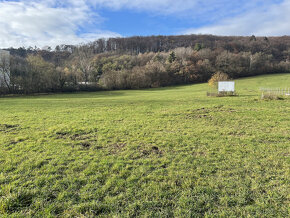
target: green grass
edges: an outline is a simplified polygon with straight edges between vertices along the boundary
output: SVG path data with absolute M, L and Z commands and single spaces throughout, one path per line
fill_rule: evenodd
M 289 217 L 289 179 L 290 99 L 269 101 L 260 99 L 259 87 L 290 87 L 290 74 L 255 77 L 237 80 L 236 84 L 239 97 L 206 97 L 207 84 L 203 84 L 144 90 L 118 91 L 4 98 L 0 100 L 0 216 L 29 217 L 47 217 L 51 216 L 70 217 L 110 216 L 127 217 L 143 216 L 156 217 L 174 216 L 181 217 L 214 217 L 218 216 L 225 217 L 249 216 L 258 217 Z

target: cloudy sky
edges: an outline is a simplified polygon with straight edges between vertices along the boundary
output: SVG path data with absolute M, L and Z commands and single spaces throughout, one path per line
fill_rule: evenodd
M 36 46 L 41 47 L 49 45 L 53 47 L 59 44 L 77 44 L 94 40 L 98 38 L 144 35 L 206 34 L 227 35 L 252 35 L 269 36 L 290 35 L 290 0 L 174 0 L 0 0 L 0 48 L 28 46 Z

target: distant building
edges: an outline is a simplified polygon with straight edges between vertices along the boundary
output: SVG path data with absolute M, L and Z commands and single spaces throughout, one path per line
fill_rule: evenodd
M 9 52 L 4 50 L 0 50 L 0 87 L 5 87 L 9 86 L 10 82 L 10 54 Z

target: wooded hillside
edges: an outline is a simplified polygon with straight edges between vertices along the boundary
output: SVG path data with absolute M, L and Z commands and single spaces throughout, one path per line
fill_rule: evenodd
M 69 45 L 61 45 L 53 49 L 47 47 L 46 49 L 28 48 L 8 49 L 12 55 L 10 66 L 10 87 L 1 87 L 1 93 L 29 93 L 111 89 L 133 89 L 181 84 L 207 82 L 213 74 L 218 71 L 226 73 L 232 78 L 274 73 L 290 73 L 290 36 L 276 37 L 224 37 L 209 35 L 184 35 L 182 36 L 157 36 L 102 39 L 86 44 L 77 46 Z

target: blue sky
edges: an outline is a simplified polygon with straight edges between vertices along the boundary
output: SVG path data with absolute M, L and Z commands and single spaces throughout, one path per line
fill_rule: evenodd
M 31 46 L 35 46 L 42 47 L 47 45 L 52 47 L 61 44 L 77 44 L 95 40 L 99 38 L 116 37 L 159 35 L 198 34 L 233 35 L 253 35 L 269 36 L 290 35 L 290 0 L 196 0 L 91 0 L 0 0 L 0 48 L 10 47 Z
M 170 16 L 160 15 L 151 14 L 147 12 L 134 12 L 136 11 L 126 9 L 118 11 L 113 11 L 106 9 L 100 10 L 101 16 L 106 18 L 102 24 L 101 27 L 105 29 L 109 29 L 114 32 L 117 32 L 123 36 L 142 35 L 170 35 L 178 33 L 184 30 L 193 26 L 201 26 L 201 23 L 196 22 L 192 19 L 188 19 L 176 17 L 171 15 Z
M 107 8 L 101 8 L 93 9 L 105 19 L 101 26 L 106 29 L 110 29 L 111 31 L 120 33 L 122 36 L 143 35 L 175 35 L 184 33 L 186 30 L 194 28 L 200 28 L 205 26 L 212 25 L 221 20 L 238 16 L 259 8 L 263 8 L 267 9 L 269 6 L 276 5 L 284 1 L 281 0 L 263 1 L 253 1 L 251 5 L 246 5 L 248 1 L 240 0 L 230 4 L 226 7 L 222 3 L 227 4 L 231 1 L 215 1 L 217 2 L 221 2 L 220 8 L 216 6 L 211 7 L 210 4 L 205 5 L 206 9 L 200 9 L 204 12 L 198 12 L 199 8 L 194 8 L 175 13 L 174 12 L 168 13 L 158 13 L 158 11 L 142 10 L 137 10 L 125 8 L 119 9 L 119 10 Z

